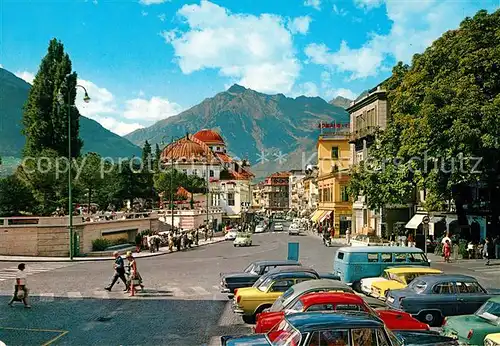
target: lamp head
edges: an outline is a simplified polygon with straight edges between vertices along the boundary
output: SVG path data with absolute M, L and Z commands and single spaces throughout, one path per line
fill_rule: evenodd
M 83 100 L 85 103 L 89 103 L 91 99 L 86 91 L 83 99 Z

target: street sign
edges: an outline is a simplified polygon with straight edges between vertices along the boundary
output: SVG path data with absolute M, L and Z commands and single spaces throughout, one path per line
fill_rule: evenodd
M 298 261 L 299 259 L 299 243 L 295 242 L 294 243 L 290 242 L 289 244 L 288 242 L 288 260 Z
M 427 216 L 425 216 L 422 218 L 422 222 L 424 225 L 428 225 L 430 223 L 430 219 L 429 216 L 425 215 Z

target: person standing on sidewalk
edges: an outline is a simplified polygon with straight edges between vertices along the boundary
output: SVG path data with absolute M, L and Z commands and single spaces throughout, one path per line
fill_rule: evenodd
M 105 290 L 110 291 L 119 278 L 120 278 L 125 285 L 125 291 L 129 290 L 128 289 L 128 285 L 127 281 L 125 277 L 125 267 L 123 258 L 120 256 L 119 252 L 115 251 L 113 254 L 114 258 L 115 258 L 114 267 L 115 272 L 111 283 L 109 286 L 105 287 Z
M 21 262 L 18 266 L 18 271 L 16 275 L 14 291 L 14 295 L 8 304 L 11 307 L 14 301 L 23 301 L 25 308 L 31 308 L 31 305 L 29 304 L 28 295 L 29 291 L 27 287 L 26 280 L 27 275 L 25 271 L 25 264 Z
M 490 237 L 487 237 L 486 240 L 485 248 L 487 261 L 485 264 L 485 265 L 489 265 L 490 264 L 490 260 L 495 258 L 495 250 L 494 245 Z

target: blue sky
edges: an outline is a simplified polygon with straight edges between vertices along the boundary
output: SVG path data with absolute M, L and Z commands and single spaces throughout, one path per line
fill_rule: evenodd
M 479 9 L 496 10 L 500 0 L 343 0 L 215 0 L 211 1 L 149 0 L 124 0 L 120 1 L 90 0 L 30 1 L 0 0 L 0 65 L 28 81 L 32 80 L 51 38 L 56 37 L 62 41 L 73 62 L 73 68 L 79 75 L 80 83 L 88 88 L 93 102 L 79 105 L 81 113 L 98 121 L 107 128 L 121 135 L 178 113 L 225 89 L 235 82 L 265 93 L 282 93 L 293 98 L 299 95 L 320 96 L 328 100 L 338 95 L 351 98 L 385 79 L 396 61 L 410 62 L 413 54 L 422 51 L 445 31 L 457 27 L 464 17 L 473 15 Z

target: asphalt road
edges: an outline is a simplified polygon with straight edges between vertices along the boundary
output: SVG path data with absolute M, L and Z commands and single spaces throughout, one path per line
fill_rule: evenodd
M 13 277 L 16 267 L 15 263 L 0 263 L 0 339 L 10 346 L 23 345 L 157 345 L 181 346 L 217 345 L 221 335 L 246 333 L 250 331 L 249 326 L 242 323 L 241 319 L 232 313 L 227 297 L 219 292 L 219 272 L 241 271 L 249 262 L 259 259 L 284 259 L 287 255 L 287 242 L 294 241 L 300 242 L 300 259 L 303 264 L 312 267 L 321 272 L 331 272 L 336 248 L 324 246 L 319 238 L 311 236 L 291 237 L 285 232 L 257 234 L 253 236 L 254 247 L 235 248 L 230 241 L 157 257 L 138 259 L 138 267 L 144 281 L 146 291 L 130 298 L 123 293 L 123 284 L 116 285 L 110 293 L 104 290 L 113 272 L 112 262 L 54 263 L 29 263 L 28 285 L 31 289 L 33 309 L 24 309 L 20 303 L 9 309 L 6 305 L 12 293 Z M 487 287 L 500 286 L 498 275 L 487 275 L 467 269 L 465 265 L 433 263 L 435 267 L 450 271 L 482 276 L 481 280 Z M 469 265 L 472 269 L 475 265 L 483 269 L 483 263 Z

